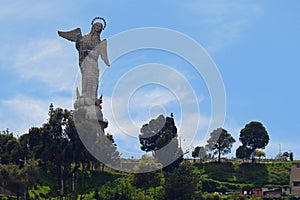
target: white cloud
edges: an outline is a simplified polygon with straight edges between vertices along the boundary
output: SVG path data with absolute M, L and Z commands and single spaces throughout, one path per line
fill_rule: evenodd
M 182 140 L 182 146 L 184 150 L 190 148 L 198 134 L 202 135 L 206 133 L 211 118 L 199 112 L 201 103 L 205 99 L 201 96 L 197 96 L 195 89 L 190 85 L 188 78 L 175 69 L 162 65 L 152 63 L 129 69 L 123 76 L 118 78 L 118 82 L 110 86 L 113 91 L 111 96 L 104 96 L 103 107 L 103 111 L 104 117 L 108 119 L 109 125 L 106 131 L 114 135 L 115 139 L 122 144 L 117 146 L 121 152 L 127 152 L 126 156 L 130 150 L 133 154 L 139 151 L 139 143 L 138 136 L 140 133 L 140 129 L 143 124 L 148 123 L 151 119 L 156 118 L 160 113 L 168 117 L 172 111 L 174 113 L 176 125 L 178 129 L 178 133 Z M 114 79 L 115 73 L 110 72 L 110 74 Z
M 193 28 L 196 30 L 201 30 L 199 33 L 204 40 L 208 41 L 206 47 L 210 52 L 219 50 L 226 46 L 231 44 L 240 39 L 242 34 L 244 30 L 248 29 L 258 18 L 261 14 L 263 9 L 261 5 L 257 3 L 251 2 L 245 2 L 219 1 L 213 0 L 211 1 L 188 1 L 183 3 L 183 8 L 195 17 L 200 22 Z
M 156 88 L 150 91 L 138 91 L 134 94 L 130 100 L 131 102 L 129 103 L 138 108 L 139 107 L 152 107 L 158 105 L 164 106 L 168 104 L 169 103 L 176 101 L 176 97 L 166 90 L 165 90 L 161 88 Z
M 33 19 L 37 19 L 36 16 L 40 16 L 38 17 L 40 18 L 46 15 L 48 16 L 49 14 L 52 15 L 52 13 L 48 11 L 51 10 L 56 6 L 55 2 L 45 1 L 39 1 L 41 2 L 35 1 L 25 0 L 22 0 L 18 1 L 13 1 L 1 2 L 0 13 L 0 20 L 17 19 L 26 19 L 28 18 Z
M 147 123 L 152 119 L 158 116 L 158 114 L 164 114 L 165 116 L 169 116 L 170 112 L 174 112 L 175 116 L 176 125 L 178 129 L 178 133 L 182 139 L 182 146 L 184 150 L 190 148 L 197 135 L 205 133 L 209 122 L 209 117 L 201 115 L 196 109 L 186 109 L 179 106 L 177 97 L 170 93 L 167 89 L 158 88 L 143 90 L 137 92 L 135 96 L 132 97 L 132 101 L 128 102 L 127 96 L 119 96 L 114 98 L 107 96 L 104 97 L 103 109 L 103 113 L 109 122 L 109 126 L 106 131 L 114 135 L 115 139 L 127 145 L 119 145 L 120 152 L 127 151 L 126 156 L 131 149 L 135 154 L 138 150 L 136 147 L 138 143 L 138 136 L 140 133 L 140 129 L 143 124 Z M 189 94 L 181 94 L 183 98 L 181 100 L 188 104 L 191 102 Z M 151 113 L 153 108 L 158 110 L 155 114 Z M 169 110 L 171 106 L 172 110 Z M 196 101 L 195 103 L 199 106 Z M 120 149 L 121 148 L 127 148 L 125 149 Z
M 0 121 L 1 119 L 0 130 L 8 128 L 15 134 L 22 134 L 27 132 L 29 128 L 35 126 L 39 127 L 47 121 L 48 116 L 48 112 L 49 106 L 52 101 L 55 107 L 60 107 L 69 109 L 72 107 L 71 104 L 72 99 L 66 99 L 58 97 L 52 97 L 52 99 L 38 99 L 22 95 L 18 95 L 8 100 L 2 100 L 0 103 Z
M 77 60 L 75 56 L 75 52 L 74 48 L 69 45 L 65 45 L 66 41 L 54 40 L 36 40 L 30 42 L 20 49 L 16 50 L 15 61 L 14 67 L 16 71 L 20 76 L 21 78 L 28 79 L 36 79 L 41 81 L 45 83 L 49 88 L 55 91 L 71 91 L 74 84 L 76 75 L 78 71 L 78 65 Z

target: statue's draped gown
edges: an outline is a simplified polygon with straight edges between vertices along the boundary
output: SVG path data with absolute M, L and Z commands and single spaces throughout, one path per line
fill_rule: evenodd
M 98 46 L 100 43 L 100 37 L 94 36 L 90 34 L 83 36 L 83 38 L 77 43 L 76 44 L 76 48 L 78 49 L 79 53 L 79 64 L 82 76 L 82 96 L 85 97 L 90 98 L 94 100 L 97 98 L 97 94 L 99 78 L 98 58 L 99 56 Z

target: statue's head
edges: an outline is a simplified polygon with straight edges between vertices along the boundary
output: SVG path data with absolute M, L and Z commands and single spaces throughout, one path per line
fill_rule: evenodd
M 99 22 L 95 23 L 92 25 L 92 32 L 97 32 L 101 33 L 101 32 L 103 29 L 103 24 Z
M 96 32 L 101 33 L 101 31 L 105 29 L 106 25 L 106 22 L 104 18 L 100 17 L 95 17 L 92 21 L 92 23 L 91 21 L 92 27 L 91 31 L 92 33 Z M 93 23 L 98 19 L 99 19 L 103 21 L 104 25 L 100 22 Z

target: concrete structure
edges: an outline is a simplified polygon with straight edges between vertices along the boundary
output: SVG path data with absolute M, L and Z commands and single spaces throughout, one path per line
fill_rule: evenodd
M 291 168 L 290 179 L 291 194 L 298 196 L 300 196 L 300 162 L 298 163 L 293 163 Z

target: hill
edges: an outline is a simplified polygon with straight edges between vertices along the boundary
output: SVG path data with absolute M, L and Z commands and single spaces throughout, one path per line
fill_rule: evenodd
M 215 162 L 209 163 L 194 163 L 195 170 L 200 174 L 202 185 L 203 190 L 209 192 L 229 190 L 235 190 L 266 186 L 270 187 L 275 186 L 289 186 L 289 180 L 291 164 L 290 162 L 284 162 L 262 163 L 251 163 L 229 162 L 223 162 L 219 163 Z
M 227 162 L 220 162 L 222 163 L 213 162 L 209 163 L 191 163 L 194 174 L 197 180 L 199 191 L 211 193 L 217 192 L 236 191 L 249 190 L 253 188 L 260 187 L 289 186 L 289 177 L 291 165 L 291 162 L 255 163 Z M 75 179 L 75 193 L 72 194 L 73 197 L 79 195 L 79 196 L 84 195 L 87 200 L 88 195 L 92 200 L 96 193 L 97 190 L 99 195 L 113 195 L 117 194 L 122 195 L 133 195 L 131 194 L 148 195 L 154 191 L 152 196 L 156 196 L 156 192 L 161 191 L 164 186 L 164 184 L 157 186 L 153 191 L 153 188 L 144 189 L 134 185 L 132 182 L 134 175 L 109 171 L 101 172 L 100 169 L 91 169 L 83 173 L 79 172 Z M 51 197 L 57 197 L 60 195 L 55 191 L 58 191 L 57 178 L 48 173 L 46 173 L 41 170 L 40 176 L 35 181 L 39 184 L 32 187 L 29 191 L 29 196 L 34 199 L 47 199 Z M 72 188 L 72 178 L 67 178 L 64 184 L 66 188 Z M 166 180 L 169 178 L 170 174 L 162 178 Z M 65 191 L 66 194 L 71 194 L 71 191 Z M 0 198 L 4 198 L 2 194 Z M 110 197 L 104 198 L 109 199 Z

